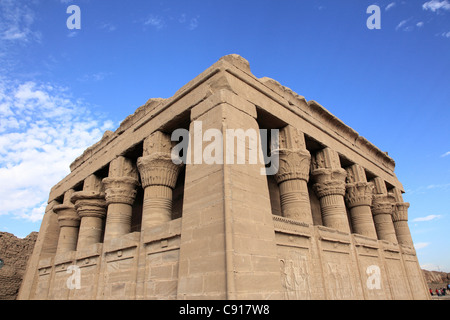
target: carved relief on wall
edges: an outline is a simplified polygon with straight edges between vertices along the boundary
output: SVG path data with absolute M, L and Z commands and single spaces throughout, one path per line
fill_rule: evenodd
M 329 283 L 325 286 L 327 289 L 327 299 L 336 300 L 349 299 L 353 299 L 357 296 L 356 293 L 356 289 L 354 285 L 355 281 L 351 266 L 347 263 L 338 258 L 333 261 L 328 261 L 325 265 L 324 271 L 325 273 L 325 281 Z
M 296 251 L 290 250 L 283 259 L 280 259 L 280 266 L 282 285 L 285 290 L 284 298 L 288 300 L 302 300 L 311 299 L 310 284 L 308 265 L 307 257 Z

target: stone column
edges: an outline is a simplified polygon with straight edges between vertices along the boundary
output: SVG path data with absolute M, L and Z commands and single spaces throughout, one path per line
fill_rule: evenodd
M 398 243 L 410 246 L 413 246 L 413 242 L 408 224 L 408 209 L 410 205 L 409 203 L 403 201 L 403 199 L 400 189 L 394 188 L 394 192 L 395 203 L 393 213 L 393 219 L 394 227 Z
M 80 218 L 77 213 L 75 207 L 70 200 L 75 190 L 71 189 L 65 192 L 64 197 L 63 204 L 58 205 L 53 208 L 58 217 L 58 221 L 60 228 L 58 244 L 56 254 L 72 251 L 76 250 L 79 228 L 80 222 Z
M 83 249 L 92 244 L 100 243 L 103 231 L 103 220 L 106 214 L 106 203 L 104 197 L 105 196 L 101 179 L 93 174 L 84 180 L 83 191 L 75 192 L 71 198 L 71 201 L 75 204 L 75 208 L 81 219 L 80 228 L 78 237 L 77 250 Z
M 143 156 L 138 159 L 137 164 L 141 177 L 142 186 L 144 189 L 144 197 L 142 217 L 142 231 L 146 230 L 154 226 L 159 225 L 171 220 L 172 210 L 172 196 L 181 166 L 181 164 L 175 164 L 171 158 L 171 143 L 170 136 L 157 130 L 144 140 Z
M 275 176 L 276 180 L 279 185 L 280 193 L 281 210 L 284 217 L 304 222 L 309 224 L 313 223 L 307 184 L 309 177 L 311 156 L 306 146 L 303 132 L 289 125 L 279 131 L 279 150 L 272 151 L 272 154 L 278 154 L 279 158 L 279 169 Z
M 350 212 L 352 226 L 355 233 L 376 239 L 377 237 L 376 231 L 370 207 L 372 203 L 373 191 L 373 184 L 368 182 L 364 170 L 361 166 L 354 164 L 346 169 L 347 173 L 347 177 L 346 194 L 345 198 Z
M 340 231 L 350 233 L 350 231 L 345 204 L 344 200 L 345 188 L 346 171 L 341 167 L 338 153 L 327 147 L 317 152 L 312 159 L 312 176 L 316 183 L 312 186 L 319 199 L 321 207 L 322 219 L 325 226 L 336 229 Z
M 138 175 L 136 167 L 133 162 L 123 156 L 119 156 L 110 163 L 108 177 L 102 180 L 105 188 L 105 199 L 108 207 L 107 212 L 105 231 L 105 241 L 111 239 L 130 233 L 131 228 L 132 208 L 137 192 L 135 188 L 139 185 L 138 179 Z
M 378 239 L 382 240 L 386 240 L 394 243 L 398 243 L 397 242 L 394 226 L 392 218 L 394 202 L 394 197 L 390 194 L 388 194 L 386 186 L 384 180 L 378 177 L 373 179 L 374 187 L 374 193 L 372 205 L 372 212 Z

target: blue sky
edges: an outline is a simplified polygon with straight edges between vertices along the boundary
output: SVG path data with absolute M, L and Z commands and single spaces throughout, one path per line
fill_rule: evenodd
M 406 191 L 404 200 L 410 202 L 409 223 L 421 265 L 430 270 L 450 271 L 450 125 L 450 0 L 369 0 L 307 0 L 186 1 L 0 0 L 0 229 L 23 237 L 39 228 L 50 188 L 69 173 L 69 164 L 89 146 L 99 140 L 105 130 L 115 130 L 121 121 L 150 98 L 171 96 L 181 87 L 226 54 L 236 53 L 247 59 L 255 76 L 273 78 L 309 100 L 316 100 L 348 125 L 393 157 L 397 164 L 396 173 Z M 70 15 L 65 11 L 73 3 L 81 8 L 81 30 L 68 30 L 66 23 Z M 381 29 L 367 29 L 366 21 L 372 15 L 365 12 L 370 5 L 380 6 Z

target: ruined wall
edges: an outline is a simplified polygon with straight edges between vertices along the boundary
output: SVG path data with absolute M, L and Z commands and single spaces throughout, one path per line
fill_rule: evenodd
M 3 266 L 0 269 L 0 300 L 15 300 L 19 290 L 27 265 L 28 259 L 32 253 L 37 236 L 37 232 L 33 232 L 23 239 L 18 238 L 12 234 L 5 232 L 0 232 L 0 258 L 3 262 Z

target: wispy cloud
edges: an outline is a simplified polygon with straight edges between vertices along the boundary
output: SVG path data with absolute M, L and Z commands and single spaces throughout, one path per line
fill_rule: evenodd
M 391 9 L 397 5 L 395 4 L 397 3 L 393 2 L 389 4 L 385 7 L 385 11 L 389 11 Z
M 430 215 L 423 217 L 419 217 L 412 220 L 414 222 L 420 222 L 429 221 L 441 218 L 443 216 L 439 215 Z
M 413 26 L 409 25 L 408 26 L 408 22 L 412 19 L 410 18 L 408 19 L 402 20 L 396 27 L 395 31 L 399 30 L 406 31 L 411 31 L 413 30 Z
M 0 78 L 0 201 L 1 205 L 0 214 L 7 214 L 30 221 L 37 221 L 42 218 L 45 208 L 48 192 L 52 186 L 69 173 L 69 164 L 89 146 L 96 142 L 101 138 L 104 131 L 113 127 L 113 123 L 91 113 L 89 108 L 85 103 L 71 97 L 67 89 L 48 84 L 41 84 L 34 82 L 21 83 L 17 81 Z
M 450 183 L 446 183 L 448 184 L 434 184 L 428 185 L 425 187 L 427 190 L 434 189 L 445 189 L 450 187 Z
M 433 12 L 435 12 L 441 10 L 449 10 L 450 12 L 450 3 L 446 0 L 441 1 L 439 0 L 430 0 L 432 1 L 425 2 L 422 6 L 423 10 L 429 10 Z
M 34 22 L 35 17 L 34 13 L 29 7 L 27 2 L 17 3 L 21 1 L 11 0 L 2 0 L 0 3 L 0 41 L 20 41 L 24 42 L 33 41 L 40 41 L 41 36 L 40 32 L 33 30 L 32 25 Z
M 447 152 L 441 155 L 441 157 L 445 157 L 450 155 L 450 151 Z M 448 33 L 450 34 L 450 32 Z M 450 37 L 450 35 L 448 36 Z
M 193 30 L 197 28 L 199 24 L 199 17 L 194 17 L 196 18 L 191 18 L 189 24 L 188 28 L 189 30 Z
M 405 191 L 409 194 L 422 194 L 431 190 L 438 189 L 443 189 L 445 190 L 450 188 L 450 183 L 445 183 L 447 184 L 432 184 L 428 185 L 420 186 L 414 189 L 409 189 Z
M 100 29 L 102 29 L 106 31 L 111 32 L 115 31 L 117 28 L 116 26 L 110 23 L 103 23 L 100 27 Z
M 111 72 L 96 72 L 98 73 L 84 74 L 83 76 L 78 78 L 77 80 L 83 82 L 90 82 L 88 81 L 94 82 L 101 81 L 112 74 Z
M 426 263 L 420 265 L 421 269 L 423 269 L 429 271 L 447 272 L 449 272 L 450 270 L 444 266 L 433 263 Z
M 148 16 L 148 18 L 144 21 L 144 25 L 149 26 L 151 26 L 159 30 L 160 29 L 162 29 L 165 25 L 164 19 L 162 17 L 155 15 L 152 14 Z
M 175 22 L 177 22 L 181 25 L 185 26 L 189 30 L 195 30 L 199 26 L 200 16 L 190 17 L 185 13 L 182 13 L 177 16 L 179 17 L 168 15 L 170 16 L 151 14 L 145 19 L 143 21 L 144 26 L 150 26 L 155 28 L 158 30 L 168 27 Z
M 424 248 L 430 245 L 432 243 L 428 242 L 423 242 L 421 243 L 415 243 L 414 246 L 416 250 L 419 250 Z
M 187 24 L 187 28 L 190 30 L 195 30 L 199 25 L 199 20 L 200 16 L 193 17 L 189 18 L 186 13 L 182 13 L 178 19 L 178 22 L 181 24 Z
M 67 35 L 67 37 L 72 38 L 78 35 L 78 31 L 70 31 Z

